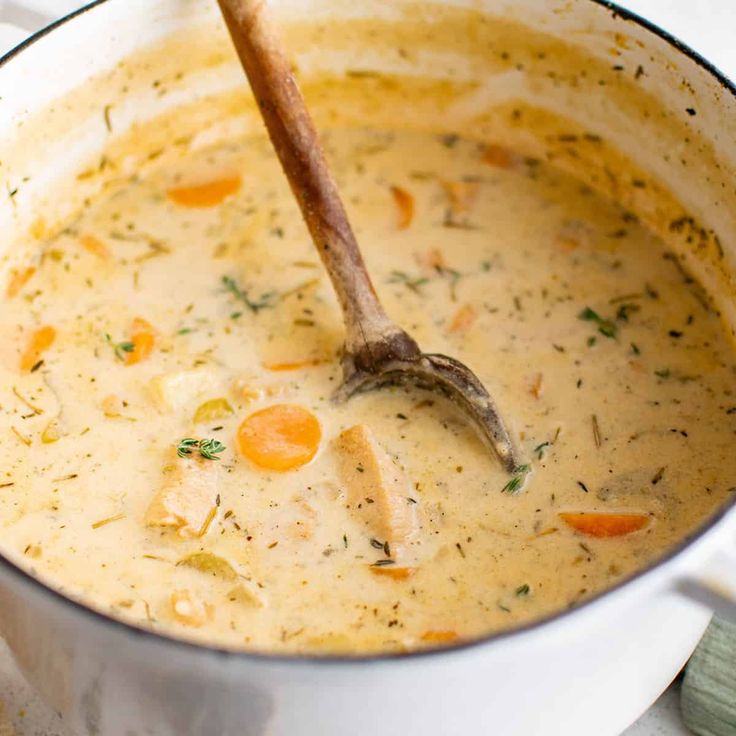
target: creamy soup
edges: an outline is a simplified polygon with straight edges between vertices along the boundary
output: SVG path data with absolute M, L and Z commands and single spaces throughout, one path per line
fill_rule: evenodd
M 269 144 L 260 137 L 193 152 L 114 187 L 6 277 L 1 338 L 0 427 L 2 548 L 36 575 L 73 598 L 143 627 L 221 646 L 280 652 L 380 652 L 439 646 L 499 631 L 575 605 L 643 567 L 688 533 L 727 498 L 736 463 L 732 448 L 736 426 L 733 355 L 723 327 L 705 295 L 666 246 L 624 212 L 565 175 L 504 148 L 447 136 L 375 130 L 332 130 L 324 140 L 379 294 L 391 316 L 414 335 L 425 350 L 453 354 L 473 368 L 495 396 L 521 447 L 527 464 L 508 477 L 451 403 L 418 389 L 388 388 L 337 405 L 330 399 L 340 380 L 341 314 Z

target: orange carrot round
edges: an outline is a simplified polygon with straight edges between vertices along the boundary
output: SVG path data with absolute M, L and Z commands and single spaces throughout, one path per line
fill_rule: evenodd
M 569 526 L 579 532 L 597 538 L 608 538 L 626 535 L 640 530 L 647 526 L 649 520 L 646 515 L 633 513 L 581 513 L 560 513 L 559 517 Z
M 146 359 L 151 353 L 155 345 L 156 335 L 155 331 L 151 324 L 141 318 L 135 318 L 132 323 L 130 342 L 132 343 L 133 349 L 125 354 L 125 361 L 126 365 L 134 365 Z
M 173 202 L 181 206 L 192 208 L 206 208 L 213 207 L 223 202 L 226 198 L 239 190 L 241 185 L 241 177 L 236 176 L 210 181 L 202 184 L 169 189 L 167 195 Z
M 26 348 L 21 357 L 20 368 L 24 371 L 29 371 L 37 364 L 41 357 L 42 353 L 46 351 L 53 343 L 56 337 L 56 330 L 52 327 L 47 325 L 35 330 L 32 334 Z
M 237 437 L 240 452 L 252 462 L 260 467 L 272 470 L 285 471 L 299 467 L 310 461 L 316 453 L 321 439 L 321 429 L 317 417 L 299 405 L 279 404 L 262 409 L 248 416 L 239 427 Z

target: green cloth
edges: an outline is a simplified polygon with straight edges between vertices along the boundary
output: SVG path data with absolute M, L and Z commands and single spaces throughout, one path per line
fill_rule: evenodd
M 722 619 L 714 618 L 687 666 L 681 692 L 681 708 L 685 723 L 697 736 L 736 736 L 736 624 L 727 622 Z

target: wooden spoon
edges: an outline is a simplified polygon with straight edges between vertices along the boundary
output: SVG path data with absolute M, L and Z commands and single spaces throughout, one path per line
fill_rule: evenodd
M 381 305 L 371 281 L 311 119 L 277 34 L 269 18 L 265 0 L 218 0 L 228 28 L 274 146 L 320 256 L 328 272 L 342 308 L 346 331 L 343 360 L 343 382 L 335 397 L 345 400 L 357 392 L 387 385 L 406 382 L 444 394 L 457 403 L 477 428 L 482 439 L 497 455 L 508 473 L 521 468 L 521 461 L 492 399 L 480 381 L 469 368 L 449 356 L 422 353 L 414 339 L 389 318 Z

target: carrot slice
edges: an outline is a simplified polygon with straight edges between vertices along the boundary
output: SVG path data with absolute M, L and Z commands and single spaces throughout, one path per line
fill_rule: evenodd
M 415 572 L 415 568 L 407 567 L 401 567 L 385 565 L 386 566 L 379 566 L 371 565 L 369 568 L 372 573 L 380 577 L 385 577 L 397 580 L 405 580 L 412 576 Z
M 631 513 L 582 513 L 560 513 L 559 517 L 569 526 L 581 533 L 598 538 L 606 538 L 626 535 L 640 530 L 647 526 L 649 520 L 647 515 Z
M 153 327 L 145 320 L 141 318 L 135 318 L 132 323 L 131 336 L 130 342 L 132 343 L 133 349 L 125 354 L 125 365 L 134 365 L 146 359 L 151 353 L 154 347 L 156 338 L 156 333 Z
M 85 234 L 80 237 L 80 243 L 83 248 L 90 253 L 102 259 L 107 259 L 111 255 L 107 247 L 100 239 L 93 235 Z
M 449 200 L 451 210 L 457 214 L 466 212 L 471 208 L 479 188 L 477 182 L 447 181 L 443 181 L 442 186 Z
M 466 304 L 458 309 L 448 325 L 447 332 L 454 334 L 460 334 L 466 332 L 474 323 L 478 317 L 478 313 L 475 307 L 471 304 Z
M 13 269 L 10 276 L 6 290 L 6 294 L 8 298 L 12 298 L 16 296 L 35 273 L 37 268 L 31 266 L 19 270 Z
M 513 168 L 518 163 L 518 156 L 510 150 L 501 146 L 495 144 L 491 144 L 485 147 L 482 157 L 483 162 L 489 165 L 505 169 Z
M 53 344 L 56 336 L 56 330 L 50 326 L 43 326 L 33 332 L 25 350 L 21 357 L 20 366 L 22 371 L 29 371 L 37 364 L 40 359 L 42 354 Z
M 241 186 L 241 179 L 237 176 L 210 181 L 199 185 L 173 188 L 167 191 L 168 197 L 175 203 L 181 206 L 193 208 L 204 208 L 213 207 L 223 202 L 226 198 L 239 190 Z
M 315 367 L 323 364 L 325 361 L 318 359 L 310 359 L 308 360 L 295 362 L 273 363 L 264 363 L 262 364 L 265 369 L 277 372 L 293 371 L 311 367 Z
M 248 416 L 239 427 L 237 438 L 240 452 L 255 464 L 263 468 L 280 471 L 286 471 L 304 465 L 315 456 L 321 440 L 321 427 L 316 417 L 302 406 L 288 404 L 269 406 Z
M 450 642 L 455 640 L 459 637 L 456 632 L 451 630 L 429 630 L 422 633 L 420 637 L 422 641 L 439 643 L 444 642 Z
M 414 199 L 412 195 L 401 187 L 395 186 L 391 186 L 391 192 L 395 202 L 399 210 L 399 217 L 398 228 L 402 230 L 407 228 L 411 225 L 414 215 Z
M 542 393 L 543 379 L 543 373 L 536 373 L 532 378 L 530 383 L 529 390 L 530 394 L 536 399 L 539 399 Z

